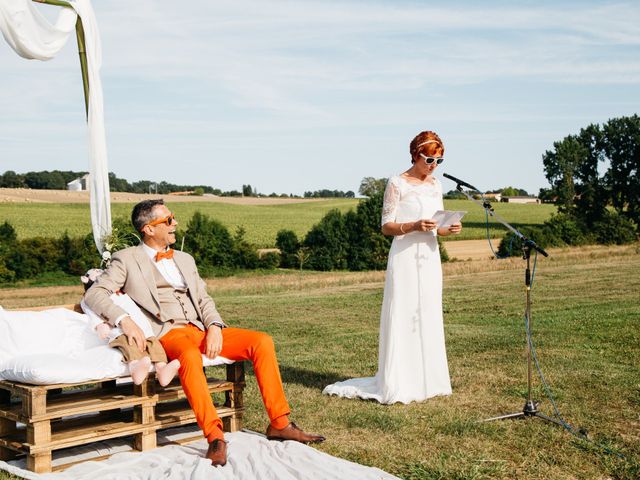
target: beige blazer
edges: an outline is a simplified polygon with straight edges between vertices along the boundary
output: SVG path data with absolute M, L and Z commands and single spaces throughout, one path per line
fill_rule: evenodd
M 141 244 L 117 252 L 113 255 L 110 267 L 103 273 L 85 294 L 85 302 L 90 309 L 114 326 L 115 320 L 127 312 L 113 302 L 109 297 L 118 290 L 125 292 L 141 309 L 150 321 L 155 334 L 158 338 L 167 333 L 172 327 L 172 323 L 162 319 L 157 289 L 154 277 L 154 265 Z M 207 293 L 206 285 L 199 275 L 194 259 L 187 253 L 175 251 L 173 259 L 185 280 L 199 320 L 192 323 L 203 331 L 215 321 L 224 325 L 213 300 Z

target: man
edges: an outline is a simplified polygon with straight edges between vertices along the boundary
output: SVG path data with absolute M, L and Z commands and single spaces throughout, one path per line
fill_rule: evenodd
M 272 339 L 264 333 L 228 327 L 223 322 L 212 298 L 207 294 L 206 285 L 199 275 L 194 260 L 190 255 L 168 248 L 176 241 L 175 233 L 178 223 L 162 200 L 147 200 L 137 204 L 132 211 L 132 224 L 142 235 L 142 244 L 115 252 L 110 266 L 85 294 L 85 303 L 96 313 L 113 325 L 120 327 L 130 343 L 143 350 L 146 342 L 144 333 L 128 315 L 109 298 L 114 291 L 122 290 L 139 305 L 152 324 L 155 336 L 159 338 L 169 358 L 180 360 L 179 375 L 184 391 L 209 444 L 206 456 L 214 466 L 226 464 L 226 450 L 221 421 L 214 407 L 203 371 L 202 354 L 214 359 L 218 355 L 237 361 L 251 360 L 270 422 L 266 434 L 270 440 L 293 440 L 305 443 L 321 442 L 325 437 L 305 433 L 287 419 L 290 412 L 283 388 Z

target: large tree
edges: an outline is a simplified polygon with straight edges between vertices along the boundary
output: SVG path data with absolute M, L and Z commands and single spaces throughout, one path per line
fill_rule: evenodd
M 575 207 L 574 202 L 576 195 L 576 173 L 578 166 L 588 158 L 588 152 L 586 148 L 580 141 L 578 136 L 571 135 L 558 142 L 553 142 L 554 150 L 546 151 L 543 157 L 544 168 L 546 177 L 552 187 L 553 192 L 556 198 L 556 204 L 561 212 L 569 213 L 573 211 Z
M 604 155 L 602 149 L 602 131 L 598 125 L 590 125 L 579 132 L 578 141 L 583 145 L 586 155 L 576 167 L 575 176 L 577 183 L 575 205 L 580 217 L 584 219 L 587 225 L 591 226 L 597 221 L 602 219 L 606 211 L 606 207 L 609 202 L 609 196 L 605 186 L 603 169 L 604 165 Z
M 632 116 L 613 119 L 604 125 L 602 147 L 605 155 L 611 164 L 606 176 L 606 184 L 610 192 L 611 205 L 618 211 L 640 224 L 640 118 L 637 114 Z
M 359 193 L 364 196 L 371 197 L 375 196 L 376 194 L 384 192 L 386 187 L 387 179 L 383 178 L 377 179 L 373 177 L 366 177 L 362 179 L 359 189 Z
M 0 178 L 0 187 L 9 188 L 21 188 L 25 186 L 24 179 L 23 175 L 16 174 L 16 172 L 9 170 L 4 173 Z
M 545 174 L 551 185 L 551 195 L 555 197 L 560 211 L 571 215 L 581 220 L 589 227 L 606 218 L 608 206 L 613 206 L 616 211 L 638 223 L 640 219 L 640 179 L 638 175 L 638 169 L 640 165 L 640 117 L 635 116 L 612 119 L 602 126 L 592 125 L 582 129 L 578 135 L 569 135 L 561 141 L 554 143 L 554 149 L 543 154 Z

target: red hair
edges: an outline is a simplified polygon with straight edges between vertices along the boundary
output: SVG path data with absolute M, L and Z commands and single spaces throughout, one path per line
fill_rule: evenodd
M 440 138 L 434 131 L 425 131 L 420 133 L 411 141 L 410 146 L 411 162 L 415 163 L 421 153 L 426 156 L 440 156 L 444 155 L 444 147 Z

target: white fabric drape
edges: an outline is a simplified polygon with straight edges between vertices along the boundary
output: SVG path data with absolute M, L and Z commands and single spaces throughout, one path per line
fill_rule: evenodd
M 63 48 L 75 26 L 77 16 L 74 10 L 62 8 L 55 25 L 51 25 L 40 13 L 30 0 L 3 0 L 0 4 L 0 28 L 6 41 L 23 58 L 40 60 L 44 61 L 52 59 Z
M 40 13 L 30 0 L 0 0 L 0 29 L 6 41 L 21 56 L 28 59 L 48 60 L 54 57 L 65 45 L 75 26 L 77 15 L 81 17 L 84 31 L 89 84 L 88 115 L 89 150 L 89 180 L 91 220 L 95 244 L 101 254 L 104 249 L 104 238 L 111 234 L 111 220 L 107 152 L 104 119 L 103 95 L 100 77 L 101 59 L 101 45 L 95 16 L 90 0 L 76 0 L 70 2 L 74 10 L 62 7 L 55 25 L 50 24 Z

